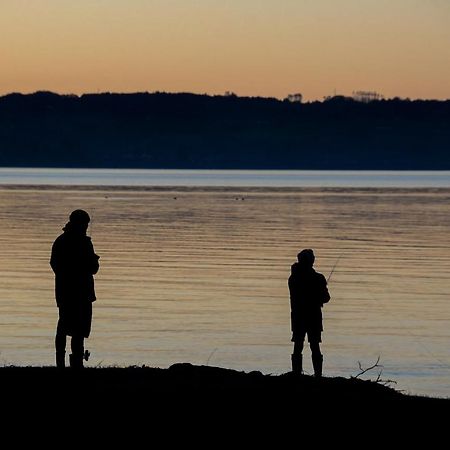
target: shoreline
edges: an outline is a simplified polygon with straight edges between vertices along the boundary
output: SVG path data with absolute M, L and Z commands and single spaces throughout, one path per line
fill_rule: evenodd
M 319 379 L 306 375 L 297 376 L 290 372 L 278 376 L 266 375 L 256 371 L 246 373 L 224 368 L 178 363 L 166 369 L 133 366 L 125 368 L 86 368 L 77 373 L 69 369 L 61 371 L 53 367 L 28 368 L 24 367 L 0 367 L 0 377 L 4 391 L 2 406 L 7 416 L 4 422 L 5 428 L 17 430 L 17 420 L 38 433 L 29 435 L 34 442 L 37 435 L 52 439 L 54 434 L 66 429 L 67 438 L 83 442 L 112 442 L 153 441 L 199 445 L 206 437 L 209 446 L 214 441 L 236 447 L 239 443 L 260 444 L 300 441 L 348 442 L 358 438 L 376 438 L 385 443 L 415 441 L 418 433 L 432 440 L 437 426 L 442 427 L 450 411 L 450 399 L 406 395 L 374 381 L 354 379 L 324 377 Z
M 73 394 L 95 392 L 96 396 L 106 397 L 113 395 L 117 401 L 127 401 L 135 395 L 152 398 L 194 396 L 205 399 L 211 394 L 223 396 L 223 400 L 242 399 L 253 396 L 258 397 L 262 394 L 274 401 L 279 400 L 288 395 L 312 405 L 317 400 L 328 403 L 344 400 L 354 404 L 367 401 L 380 403 L 393 401 L 413 405 L 450 406 L 450 398 L 408 394 L 389 386 L 385 383 L 367 379 L 336 377 L 328 377 L 316 378 L 311 375 L 297 375 L 292 372 L 288 372 L 278 375 L 264 374 L 259 371 L 248 372 L 225 368 L 187 363 L 176 363 L 167 368 L 150 367 L 145 365 L 122 367 L 86 367 L 80 370 L 75 370 L 68 367 L 61 369 L 51 366 L 0 366 L 0 378 L 10 391 L 24 399 L 36 399 L 45 394 L 48 399 L 58 395 L 60 388 L 69 384 Z

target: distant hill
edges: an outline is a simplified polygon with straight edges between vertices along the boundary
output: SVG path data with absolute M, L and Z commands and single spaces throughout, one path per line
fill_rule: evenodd
M 450 170 L 450 101 L 421 100 L 417 101 L 394 99 L 362 103 L 346 97 L 335 97 L 322 102 L 294 103 L 271 98 L 158 93 L 114 94 L 59 95 L 49 92 L 39 92 L 29 95 L 11 94 L 0 97 L 0 166 L 23 167 L 174 168 L 223 169 L 353 169 Z

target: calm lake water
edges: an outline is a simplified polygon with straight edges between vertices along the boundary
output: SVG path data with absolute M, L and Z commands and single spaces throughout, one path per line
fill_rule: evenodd
M 102 267 L 95 278 L 98 300 L 94 305 L 93 331 L 86 343 L 92 354 L 87 366 L 144 365 L 163 368 L 180 361 L 281 375 L 290 370 L 290 315 L 287 282 L 291 264 L 302 247 L 316 250 L 316 269 L 328 276 L 335 266 L 329 285 L 332 300 L 324 309 L 324 375 L 349 377 L 374 364 L 379 356 L 382 367 L 369 371 L 364 378 L 380 379 L 397 381 L 393 387 L 411 393 L 450 397 L 450 176 L 448 172 L 395 173 L 267 172 L 135 171 L 73 171 L 25 169 L 0 169 L 0 217 L 2 257 L 0 261 L 0 364 L 54 365 L 53 341 L 57 315 L 53 291 L 53 274 L 48 264 L 51 245 L 74 208 L 85 208 L 93 218 L 90 231 Z M 305 347 L 305 372 L 312 373 L 309 348 Z

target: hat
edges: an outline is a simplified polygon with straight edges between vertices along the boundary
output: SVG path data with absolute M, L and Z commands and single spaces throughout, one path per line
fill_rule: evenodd
M 69 217 L 70 222 L 77 224 L 87 224 L 90 222 L 90 218 L 89 214 L 85 211 L 80 209 L 77 209 L 72 212 Z
M 315 259 L 314 253 L 312 249 L 303 249 L 297 256 L 299 264 L 300 263 L 303 265 L 313 266 Z

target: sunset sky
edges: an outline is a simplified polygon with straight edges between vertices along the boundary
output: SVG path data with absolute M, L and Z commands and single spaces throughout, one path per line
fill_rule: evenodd
M 450 0 L 0 0 L 0 94 L 46 90 L 62 93 L 162 91 L 220 94 L 230 90 L 241 96 L 268 96 L 282 98 L 291 93 L 301 92 L 306 100 L 316 100 L 335 93 L 349 95 L 356 90 L 374 90 L 387 97 L 434 98 L 450 98 Z

